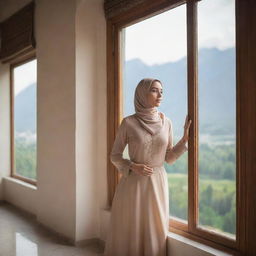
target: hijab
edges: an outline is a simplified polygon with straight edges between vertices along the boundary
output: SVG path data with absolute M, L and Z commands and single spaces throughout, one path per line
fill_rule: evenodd
M 155 80 L 161 84 L 162 84 L 159 80 L 150 78 L 145 78 L 140 81 L 137 86 L 135 92 L 134 101 L 135 111 L 135 115 L 137 119 L 143 128 L 147 130 L 151 135 L 154 135 L 160 132 L 164 124 L 164 114 L 159 112 L 157 108 L 150 105 L 148 101 L 148 94 L 152 85 Z

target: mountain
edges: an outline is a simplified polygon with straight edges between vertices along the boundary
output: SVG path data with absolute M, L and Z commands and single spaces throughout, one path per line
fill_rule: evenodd
M 27 87 L 18 94 L 15 97 L 15 107 L 14 111 L 15 123 L 15 131 L 20 132 L 26 132 L 30 131 L 31 133 L 35 133 L 36 127 L 36 84 L 34 83 Z
M 198 57 L 198 72 L 199 118 L 199 128 L 201 133 L 226 134 L 234 133 L 235 121 L 235 48 L 231 48 L 222 51 L 215 48 L 208 49 L 204 48 L 199 50 Z M 124 65 L 124 116 L 134 113 L 134 106 L 133 101 L 135 89 L 138 83 L 142 78 L 149 77 L 157 78 L 163 83 L 164 99 L 159 108 L 159 110 L 163 112 L 172 120 L 175 134 L 181 134 L 187 112 L 187 59 L 183 58 L 175 62 L 171 62 L 159 65 L 154 65 L 150 66 L 144 63 L 139 59 L 128 60 Z
M 203 133 L 222 135 L 227 134 L 234 134 L 235 122 L 235 68 L 235 49 L 232 48 L 222 51 L 215 48 L 209 49 L 201 49 L 198 54 L 198 73 L 199 89 L 198 93 L 199 97 L 199 130 Z M 148 66 L 139 59 L 134 59 L 124 63 L 124 116 L 134 113 L 133 100 L 135 88 L 139 81 L 145 77 L 155 77 L 163 82 L 164 99 L 159 110 L 163 112 L 173 121 L 174 135 L 179 136 L 183 131 L 183 126 L 187 111 L 187 84 L 186 57 L 175 62 L 171 62 L 159 65 Z M 36 117 L 36 84 L 32 84 L 18 94 L 15 98 L 15 127 L 17 131 L 22 132 L 29 130 L 34 133 L 36 125 L 35 119 Z

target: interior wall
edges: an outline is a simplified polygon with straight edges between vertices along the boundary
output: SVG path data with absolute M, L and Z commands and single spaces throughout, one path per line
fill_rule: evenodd
M 105 195 L 106 183 L 106 166 L 105 162 L 106 138 L 106 43 L 106 28 L 102 0 L 77 0 L 76 27 L 76 170 L 77 174 L 76 179 L 76 240 L 80 241 L 88 238 L 99 237 L 99 231 L 100 227 L 99 218 L 99 205 Z
M 38 181 L 37 210 L 37 215 L 38 221 L 67 237 L 75 241 L 75 205 L 76 201 L 75 188 L 76 184 L 75 149 L 75 15 L 76 5 L 75 1 L 63 0 L 36 0 L 36 31 L 38 68 L 37 81 L 37 146 L 38 153 L 37 158 L 37 177 Z
M 8 175 L 10 170 L 10 134 L 10 96 L 9 83 L 10 79 L 9 74 L 9 65 L 7 64 L 0 64 L 0 200 L 4 200 L 3 177 L 4 177 Z
M 11 15 L 22 8 L 23 7 L 27 4 L 31 2 L 33 0 L 1 0 L 0 3 L 0 19 L 1 21 L 6 19 Z
M 80 241 L 88 238 L 99 237 L 100 227 L 100 211 L 99 207 L 104 208 L 107 202 L 106 151 L 106 27 L 103 9 L 103 0 L 80 0 L 76 1 L 62 0 L 36 0 L 35 27 L 35 35 L 37 43 L 37 151 L 37 188 L 26 186 L 22 183 L 9 178 L 5 178 L 5 196 L 4 196 L 0 178 L 0 197 L 36 215 L 38 221 L 74 241 Z M 10 161 L 9 144 L 9 64 L 0 65 L 0 98 L 1 110 L 0 120 L 2 124 L 0 135 L 1 141 L 0 150 L 6 154 L 0 154 L 0 175 L 6 177 L 10 175 Z M 4 10 L 1 10 L 7 18 L 30 1 L 11 0 L 10 2 L 5 2 Z

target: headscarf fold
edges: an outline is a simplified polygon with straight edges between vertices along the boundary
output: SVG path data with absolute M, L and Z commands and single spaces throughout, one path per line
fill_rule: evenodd
M 136 114 L 135 115 L 137 119 L 140 123 L 143 128 L 147 130 L 150 134 L 154 135 L 160 132 L 164 124 L 164 114 L 159 112 L 157 108 L 155 107 L 150 106 L 149 102 L 148 101 L 148 94 L 153 83 L 155 81 L 159 82 L 161 84 L 160 80 L 149 78 L 145 78 L 140 81 L 136 88 L 135 93 L 134 101 L 135 109 Z

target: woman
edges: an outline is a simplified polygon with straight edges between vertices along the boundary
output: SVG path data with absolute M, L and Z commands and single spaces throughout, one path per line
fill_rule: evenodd
M 118 184 L 113 200 L 112 204 L 110 224 L 108 230 L 104 255 L 107 256 L 167 256 L 167 238 L 169 219 L 169 206 L 168 183 L 167 175 L 163 165 L 165 160 L 170 165 L 187 150 L 186 143 L 188 141 L 189 127 L 191 123 L 187 115 L 184 127 L 184 134 L 181 140 L 173 147 L 172 123 L 163 113 L 158 112 L 157 108 L 160 104 L 162 99 L 162 85 L 160 81 L 155 79 L 146 78 L 140 81 L 136 88 L 134 101 L 136 113 L 124 118 L 118 130 L 111 154 L 111 161 L 123 175 Z M 127 143 L 130 160 L 123 158 L 123 152 Z

